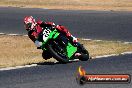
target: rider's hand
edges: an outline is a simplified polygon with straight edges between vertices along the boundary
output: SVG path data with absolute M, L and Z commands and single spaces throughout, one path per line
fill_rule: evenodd
M 77 43 L 78 41 L 78 39 L 74 37 L 73 38 L 73 43 Z
M 74 43 L 77 43 L 78 41 L 79 40 L 75 37 L 71 35 L 69 39 Z

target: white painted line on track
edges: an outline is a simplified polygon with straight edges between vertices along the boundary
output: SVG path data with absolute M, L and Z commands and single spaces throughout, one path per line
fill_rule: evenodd
M 93 57 L 95 58 L 98 59 L 96 58 L 101 58 L 114 56 L 119 56 L 116 54 L 112 54 L 108 55 L 105 55 Z
M 16 34 L 10 34 L 0 33 L 0 35 L 4 35 L 15 36 L 28 36 L 28 35 Z
M 91 40 L 99 42 L 102 41 L 106 41 L 104 40 L 97 40 L 84 38 L 82 40 L 90 41 Z M 132 44 L 132 42 L 127 42 L 119 41 L 115 41 L 115 42 L 127 44 Z M 109 41 L 112 42 L 114 41 Z
M 22 35 L 25 36 L 29 36 L 27 35 Z
M 132 42 L 124 42 L 124 44 L 132 44 Z
M 7 35 L 17 36 L 21 34 L 19 34 L 9 34 Z
M 0 33 L 0 35 L 5 35 L 5 33 Z
M 33 64 L 31 65 L 19 66 L 13 67 L 1 68 L 0 71 L 11 70 L 16 69 L 25 68 L 37 66 L 37 64 Z
M 128 52 L 124 52 L 119 54 L 112 54 L 108 55 L 96 56 L 91 59 L 93 59 L 102 58 L 114 56 L 124 55 L 128 54 L 132 54 L 132 51 Z
M 132 54 L 132 52 L 124 52 L 120 54 L 124 55 L 127 54 Z
M 102 40 L 98 40 L 90 39 L 84 38 L 81 40 L 91 41 L 89 40 L 98 41 L 104 41 Z
M 93 39 L 81 39 L 84 40 L 86 40 L 89 41 Z

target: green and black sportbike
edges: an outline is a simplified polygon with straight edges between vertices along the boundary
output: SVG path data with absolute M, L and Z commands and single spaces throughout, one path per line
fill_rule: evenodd
M 43 27 L 43 31 L 40 35 L 38 39 L 40 41 L 42 41 L 42 45 L 41 48 L 43 51 L 42 56 L 44 59 L 48 59 L 52 57 L 56 59 L 58 61 L 62 63 L 69 63 L 67 62 L 71 61 L 75 59 L 78 59 L 82 61 L 87 61 L 89 59 L 89 55 L 88 51 L 84 48 L 82 44 L 78 43 L 75 44 L 71 41 L 63 34 L 59 32 L 60 31 L 55 28 L 51 27 L 45 27 L 44 29 Z M 81 53 L 80 54 L 79 56 L 74 55 L 77 53 Z

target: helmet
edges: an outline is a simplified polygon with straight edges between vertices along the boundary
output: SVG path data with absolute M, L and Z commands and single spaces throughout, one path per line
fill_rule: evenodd
M 27 31 L 34 29 L 35 25 L 37 24 L 35 20 L 32 16 L 26 16 L 24 19 L 24 25 Z

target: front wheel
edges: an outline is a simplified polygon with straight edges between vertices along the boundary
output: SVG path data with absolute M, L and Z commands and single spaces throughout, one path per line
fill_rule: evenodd
M 87 61 L 90 57 L 89 58 L 89 53 L 85 48 L 83 45 L 83 44 L 78 43 L 77 45 L 78 47 L 78 52 L 82 54 L 78 57 L 79 59 L 79 60 L 83 61 Z
M 64 54 L 60 52 L 61 51 L 57 49 L 51 45 L 47 45 L 47 47 L 52 56 L 58 61 L 62 63 L 68 63 L 69 62 L 69 58 Z
M 87 61 L 89 58 L 89 54 L 83 54 L 77 58 L 79 58 L 79 60 L 83 61 Z

